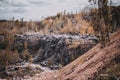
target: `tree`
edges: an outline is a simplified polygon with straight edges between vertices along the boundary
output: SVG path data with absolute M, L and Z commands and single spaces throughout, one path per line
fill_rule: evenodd
M 111 15 L 111 10 L 110 6 L 108 6 L 108 5 L 109 1 L 110 3 L 109 5 L 111 5 L 111 1 L 112 0 L 90 0 L 88 1 L 94 4 L 97 4 L 97 8 L 98 7 L 97 11 L 94 12 L 95 16 L 94 14 L 94 20 L 98 21 L 97 22 L 93 21 L 91 22 L 94 22 L 94 26 L 93 24 L 94 30 L 97 34 L 94 34 L 98 36 L 96 37 L 98 37 L 100 42 L 101 42 L 102 46 L 106 46 L 104 45 L 111 40 L 109 40 L 110 27 L 110 23 L 112 16 L 111 18 L 112 13 Z M 105 26 L 102 25 L 103 23 L 104 25 Z M 106 37 L 105 35 L 106 33 Z

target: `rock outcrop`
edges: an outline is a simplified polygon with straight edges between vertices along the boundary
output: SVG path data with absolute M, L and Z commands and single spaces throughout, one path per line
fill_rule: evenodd
M 16 35 L 16 36 L 15 40 L 16 39 L 15 43 L 16 41 L 16 46 L 21 54 L 24 50 L 25 45 L 24 45 L 26 41 L 27 43 L 27 47 L 30 54 L 31 56 L 32 54 L 33 60 L 34 63 L 38 63 L 44 66 L 46 66 L 52 69 L 54 69 L 64 66 L 74 60 L 79 56 L 83 54 L 83 53 L 87 51 L 91 48 L 96 45 L 97 41 L 98 41 L 96 37 L 88 35 L 82 35 L 80 34 L 76 35 L 56 34 L 46 35 L 34 34 L 28 34 L 24 35 Z
M 48 71 L 39 74 L 33 77 L 28 78 L 28 79 L 45 80 L 94 80 L 96 74 L 100 74 L 98 73 L 104 68 L 108 67 L 111 63 L 112 61 L 113 63 L 115 59 L 120 60 L 118 59 L 117 59 L 120 54 L 120 30 L 116 32 L 110 37 L 111 39 L 111 40 L 107 45 L 107 46 L 103 48 L 102 49 L 100 44 L 97 45 L 93 48 L 75 60 L 74 61 L 63 68 L 57 71 L 47 72 Z

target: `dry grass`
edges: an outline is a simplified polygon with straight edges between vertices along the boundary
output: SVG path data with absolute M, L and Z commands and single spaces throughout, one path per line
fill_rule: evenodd
M 90 26 L 88 22 L 82 19 L 82 17 L 86 15 L 87 14 L 84 10 L 82 11 L 81 12 L 76 14 L 72 14 L 66 15 L 66 13 L 59 13 L 55 16 L 49 17 L 41 21 L 31 21 L 25 22 L 17 20 L 15 21 L 16 20 L 12 21 L 4 21 L 2 22 L 1 20 L 0 25 L 1 26 L 12 31 L 14 33 L 22 34 L 29 31 L 40 32 L 42 32 L 44 34 L 48 34 L 52 32 L 57 33 L 79 33 L 83 34 L 87 33 L 89 34 L 93 34 L 94 32 L 92 28 L 92 26 Z M 71 21 L 76 21 L 75 23 Z M 60 14 L 59 16 L 57 15 Z
M 20 59 L 20 56 L 17 49 L 15 47 L 13 50 L 13 48 L 15 45 L 14 41 L 14 37 L 17 33 L 18 35 L 20 31 L 21 33 L 20 29 L 24 28 L 23 27 L 21 28 L 20 26 L 16 25 L 16 22 L 11 21 L 7 21 L 5 22 L 0 22 L 0 35 L 3 36 L 1 41 L 0 39 L 0 48 L 1 46 L 0 51 L 0 63 L 1 61 L 0 65 L 2 66 L 6 66 L 17 63 Z M 25 43 L 25 48 L 27 46 Z M 24 31 L 26 29 L 25 27 Z M 29 57 L 28 55 L 27 57 Z
M 83 20 L 81 20 L 81 17 L 77 22 L 77 24 L 73 25 L 75 24 L 71 24 L 73 23 L 69 20 L 68 21 L 63 28 L 60 29 L 60 33 L 75 33 L 88 34 L 94 34 L 94 31 L 92 26 L 90 26 L 90 25 L 87 21 Z

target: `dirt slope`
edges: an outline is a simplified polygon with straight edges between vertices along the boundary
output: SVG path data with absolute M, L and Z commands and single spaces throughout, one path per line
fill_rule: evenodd
M 103 68 L 108 66 L 109 64 L 110 66 L 110 62 L 118 56 L 120 56 L 120 30 L 115 33 L 113 35 L 112 33 L 111 40 L 107 45 L 106 47 L 102 49 L 100 48 L 100 44 L 97 45 L 93 48 L 87 52 L 71 63 L 66 66 L 60 70 L 56 71 L 44 72 L 37 75 L 29 78 L 28 76 L 28 79 L 37 80 L 86 80 L 90 79 L 90 80 L 94 78 L 94 75 L 103 69 Z

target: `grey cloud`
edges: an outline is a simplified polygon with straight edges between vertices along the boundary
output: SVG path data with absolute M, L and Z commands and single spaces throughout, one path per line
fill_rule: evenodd
M 15 4 L 17 3 L 11 3 L 11 6 L 20 7 L 24 7 L 28 5 L 21 3 L 19 3 Z
M 51 4 L 45 1 L 39 1 L 29 0 L 28 2 L 31 4 L 44 6 L 47 5 Z
M 0 0 L 0 19 L 8 19 L 12 17 L 13 15 L 15 18 L 19 18 L 24 17 L 26 20 L 33 19 L 35 20 L 38 19 L 43 16 L 45 17 L 50 16 L 56 15 L 58 12 L 66 10 L 68 12 L 74 11 L 73 12 L 79 11 L 84 8 L 84 7 L 88 5 L 89 6 L 88 0 Z M 120 4 L 120 0 L 113 0 L 115 5 L 117 4 L 115 3 Z
M 112 5 L 116 6 L 120 6 L 120 0 L 112 0 Z
M 0 0 L 0 2 L 4 3 L 8 3 L 8 1 L 6 0 Z
M 14 11 L 12 12 L 19 13 L 24 13 L 28 11 L 24 8 L 17 8 L 12 10 Z
M 9 6 L 6 4 L 10 3 L 6 0 L 0 0 L 0 6 L 4 6 L 6 5 Z
M 8 0 L 0 0 L 0 6 L 7 6 L 20 7 L 24 7 L 28 5 L 23 2 L 21 2 L 13 1 L 15 2 Z

